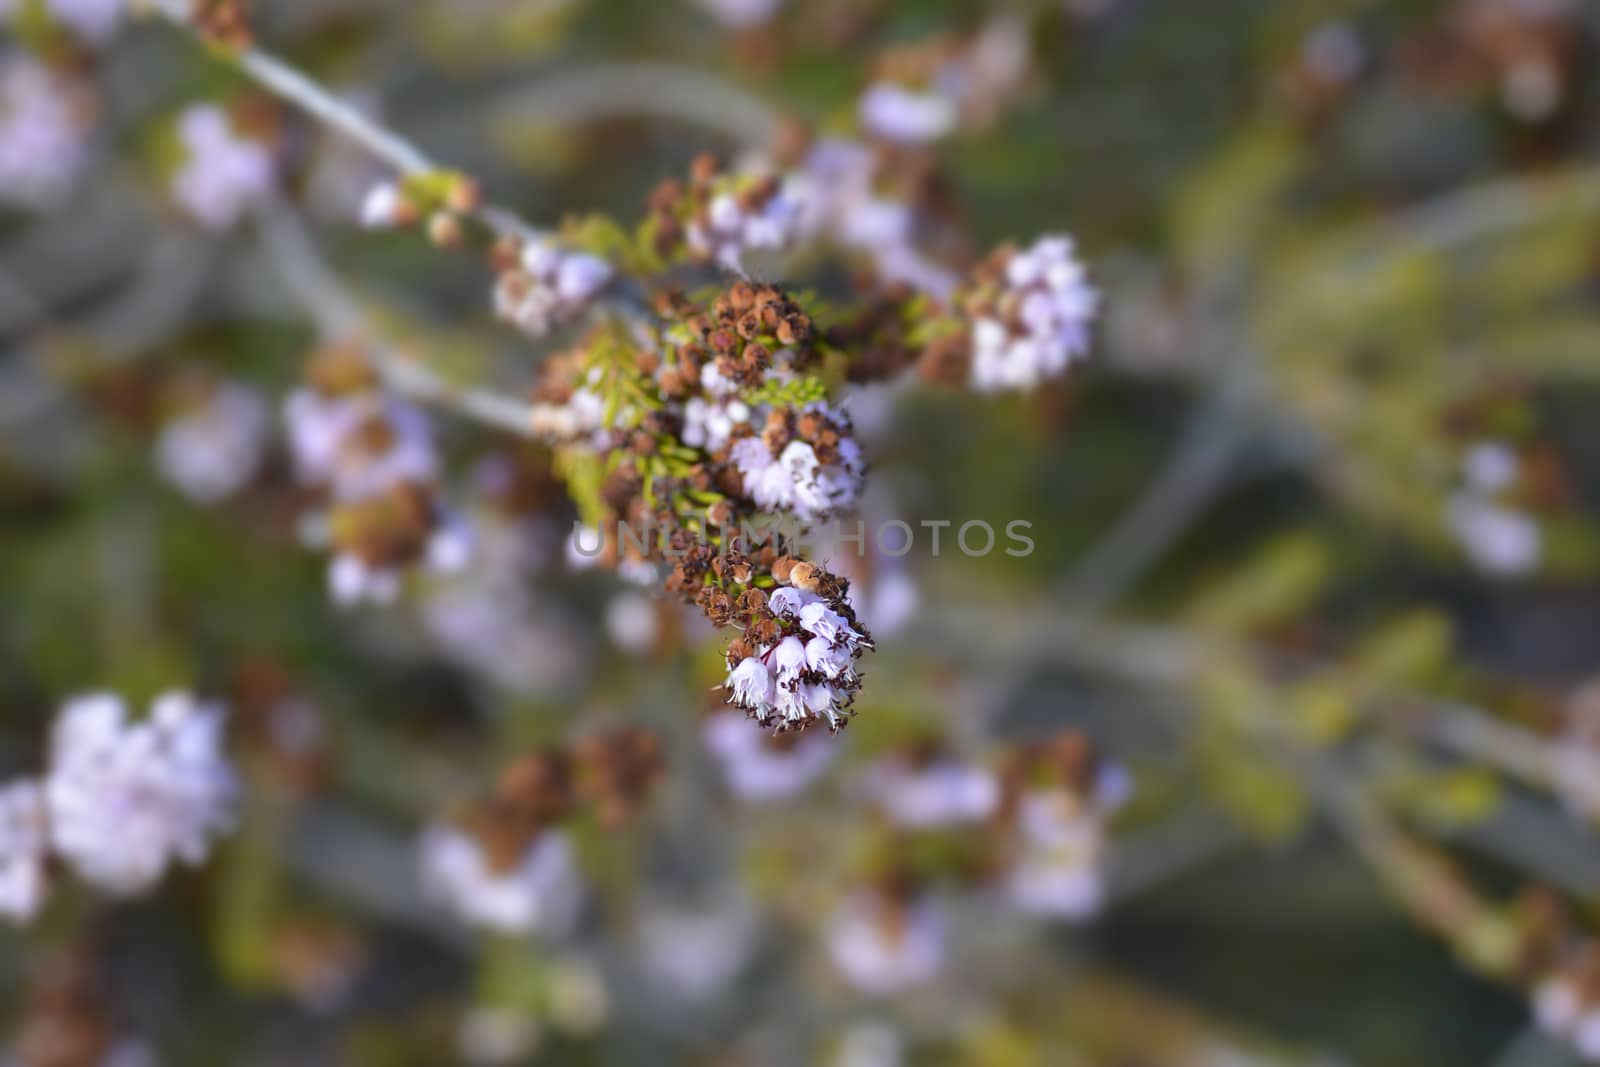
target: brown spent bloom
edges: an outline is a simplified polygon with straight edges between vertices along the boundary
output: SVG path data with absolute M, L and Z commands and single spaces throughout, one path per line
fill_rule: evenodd
M 100 1067 L 116 1042 L 107 997 L 94 962 L 86 949 L 77 947 L 47 957 L 29 978 L 22 1015 L 13 1043 L 13 1053 L 25 1067 Z
M 603 825 L 614 828 L 624 823 L 638 812 L 647 796 L 663 775 L 665 767 L 663 747 L 657 735 L 635 727 L 623 727 L 581 739 L 574 745 L 574 756 L 578 769 L 579 792 L 583 799 L 593 804 Z
M 303 372 L 304 379 L 316 392 L 329 397 L 357 395 L 368 392 L 378 387 L 380 379 L 361 345 L 351 340 L 319 348 L 308 359 Z
M 338 505 L 330 515 L 331 542 L 337 551 L 350 554 L 375 570 L 404 567 L 421 559 L 438 524 L 438 511 L 430 488 L 411 482 L 401 482 L 381 493 Z
M 1087 803 L 1092 795 L 1103 761 L 1090 739 L 1079 730 L 1069 729 L 1047 738 L 1021 742 L 1013 746 L 1003 759 L 1000 772 L 1002 800 L 997 817 L 1004 819 L 1013 815 L 1023 793 L 1033 788 L 1046 787 L 1063 788 Z
M 249 0 L 193 0 L 190 20 L 198 34 L 212 44 L 239 51 L 250 48 L 255 42 L 249 19 L 251 6 Z

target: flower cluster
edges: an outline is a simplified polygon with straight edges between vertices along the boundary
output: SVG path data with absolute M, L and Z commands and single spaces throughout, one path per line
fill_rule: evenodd
M 1586 1062 L 1600 1062 L 1600 947 L 1590 945 L 1540 980 L 1533 991 L 1533 1010 L 1539 1026 L 1549 1034 L 1567 1041 Z
M 188 18 L 199 35 L 216 46 L 235 50 L 247 48 L 254 42 L 249 16 L 252 0 L 191 0 L 191 8 Z
M 193 865 L 204 861 L 213 838 L 232 826 L 236 781 L 222 748 L 223 713 L 182 693 L 169 693 L 156 700 L 147 719 L 130 722 L 124 702 L 112 693 L 73 698 L 63 708 L 52 733 L 49 766 L 42 780 L 13 782 L 0 792 L 0 912 L 23 920 L 35 914 L 45 898 L 45 857 L 54 852 L 88 883 L 113 894 L 138 894 L 151 888 L 175 860 Z
M 164 424 L 154 448 L 157 466 L 169 482 L 198 504 L 214 504 L 240 491 L 253 480 L 265 460 L 271 422 L 268 403 L 256 389 L 232 382 L 204 382 L 182 390 L 177 402 L 178 411 Z
M 846 898 L 829 918 L 825 944 L 835 968 L 855 988 L 868 996 L 885 997 L 934 981 L 944 968 L 948 936 L 944 918 L 931 900 L 892 880 L 886 885 L 860 891 Z
M 1103 907 L 1107 817 L 1123 802 L 1129 785 L 1123 770 L 1100 759 L 1081 733 L 1069 732 L 1045 741 L 1021 746 L 1011 756 L 1007 770 L 1010 813 L 1015 823 L 1013 854 L 1004 881 L 1005 892 L 1014 905 L 1027 914 L 1079 921 L 1093 916 Z
M 422 882 L 426 893 L 469 923 L 498 931 L 558 936 L 572 927 L 584 895 L 572 845 L 560 825 L 582 801 L 594 804 L 603 819 L 613 823 L 630 815 L 661 773 L 660 743 L 651 735 L 625 729 L 587 738 L 567 748 L 557 748 L 524 757 L 503 770 L 491 795 L 458 818 L 426 827 L 420 841 Z
M 61 202 L 88 162 L 88 136 L 94 110 L 93 97 L 73 80 L 32 58 L 13 54 L 0 61 L 0 202 L 31 210 L 45 209 Z
M 893 825 L 910 830 L 925 830 L 985 821 L 995 816 L 1003 796 L 999 778 L 990 770 L 943 751 L 938 745 L 921 745 L 877 763 L 868 774 L 865 791 Z
M 707 303 L 668 295 L 659 304 L 665 324 L 655 332 L 597 332 L 575 351 L 549 361 L 538 393 L 537 422 L 553 429 L 582 431 L 576 438 L 557 441 L 572 457 L 562 462 L 575 498 L 592 503 L 586 518 L 596 531 L 598 560 L 648 581 L 658 580 L 657 551 L 670 566 L 666 589 L 701 607 L 716 626 L 740 625 L 745 632 L 730 648 L 729 700 L 774 729 L 797 729 L 816 722 L 842 725 L 860 683 L 855 663 L 872 644 L 846 601 L 849 582 L 783 554 L 777 544 L 737 545 L 745 523 L 762 515 L 809 524 L 855 505 L 866 469 L 848 421 L 826 402 L 826 386 L 810 373 L 821 359 L 811 318 L 776 287 L 739 282 Z M 603 469 L 584 457 L 605 455 Z
M 271 148 L 259 138 L 244 134 L 227 111 L 214 104 L 191 105 L 178 119 L 178 132 L 184 160 L 171 179 L 172 197 L 187 214 L 206 229 L 217 231 L 230 229 L 254 209 L 269 200 L 275 191 L 275 164 Z
M 745 709 L 756 720 L 781 732 L 823 722 L 836 731 L 846 722 L 861 681 L 855 667 L 863 652 L 872 647 L 871 637 L 861 629 L 844 598 L 843 582 L 812 564 L 785 557 L 773 567 L 773 578 L 785 583 L 768 594 L 759 589 L 746 590 L 739 603 L 746 630 L 728 649 L 729 670 L 725 684 L 732 704 Z
M 670 260 L 685 252 L 694 259 L 714 262 L 739 271 L 745 252 L 758 249 L 781 251 L 799 240 L 807 213 L 803 182 L 764 171 L 735 175 L 724 174 L 714 156 L 701 156 L 694 161 L 688 183 L 668 179 L 656 187 L 648 200 L 649 214 L 645 227 L 648 242 L 657 254 Z
M 1462 457 L 1460 487 L 1446 500 L 1445 522 L 1471 561 L 1488 574 L 1512 576 L 1528 573 L 1538 567 L 1543 547 L 1543 532 L 1536 518 L 1506 501 L 1515 494 L 1521 474 L 1521 463 L 1514 449 L 1500 441 L 1482 441 L 1469 448 Z
M 1453 14 L 1454 31 L 1473 65 L 1484 70 L 1495 83 L 1504 108 L 1515 118 L 1525 122 L 1542 122 L 1556 115 L 1571 89 L 1582 37 L 1582 5 L 1573 0 L 1465 0 Z
M 972 283 L 955 298 L 958 310 L 970 319 L 970 371 L 972 387 L 984 391 L 1029 389 L 1063 373 L 1070 363 L 1088 353 L 1092 324 L 1100 299 L 1068 237 L 1043 238 L 1026 250 L 1000 249 L 974 271 Z
M 554 563 L 561 548 L 561 530 L 554 513 L 565 496 L 551 471 L 548 451 L 531 443 L 499 449 L 476 464 L 470 479 L 474 505 L 464 520 L 472 531 L 472 558 L 468 566 L 445 580 L 430 583 L 418 605 L 419 617 L 442 654 L 503 689 L 522 694 L 550 693 L 570 684 L 585 671 L 588 647 L 583 630 L 569 610 L 533 579 Z
M 383 392 L 369 363 L 359 350 L 336 346 L 319 352 L 308 364 L 307 383 L 288 397 L 284 411 L 298 476 L 303 484 L 326 491 L 330 501 L 325 534 L 335 554 L 328 573 L 332 595 L 341 604 L 392 602 L 398 595 L 404 570 L 422 563 L 438 571 L 455 571 L 465 564 L 469 551 L 466 532 L 437 502 L 438 459 L 427 417 L 421 411 Z
M 874 804 L 880 815 L 870 867 L 861 885 L 831 920 L 825 936 L 836 966 L 855 987 L 873 996 L 889 995 L 936 978 L 943 955 L 943 923 L 935 903 L 934 890 L 942 878 L 999 899 L 1024 916 L 1083 921 L 1097 913 L 1105 899 L 1106 822 L 1127 793 L 1127 778 L 1120 769 L 1101 759 L 1081 733 L 1067 731 L 1055 736 L 1008 745 L 995 768 L 960 754 L 938 736 L 921 734 L 867 766 L 856 791 Z
M 675 365 L 663 372 L 663 388 L 682 397 L 683 442 L 707 451 L 720 469 L 737 475 L 743 500 L 756 510 L 793 516 L 805 524 L 823 519 L 854 506 L 866 474 L 865 463 L 846 416 L 820 398 L 819 390 L 794 378 L 814 361 L 811 320 L 775 287 L 738 283 L 712 303 L 709 315 L 688 315 L 672 338 L 677 340 Z M 795 402 L 775 403 L 792 384 Z
M 819 521 L 853 506 L 860 492 L 866 471 L 861 451 L 852 436 L 849 422 L 842 412 L 818 402 L 798 410 L 771 410 L 761 434 L 739 437 L 730 450 L 730 458 L 742 477 L 744 492 L 762 511 L 791 514 L 804 522 Z
M 65 706 L 51 738 L 51 770 L 44 784 L 52 845 L 87 880 L 110 891 L 135 894 L 151 887 L 175 858 L 194 865 L 204 860 L 212 837 L 231 827 L 236 782 L 222 749 L 223 712 L 179 692 L 158 697 L 145 721 L 129 722 L 123 700 L 108 693 L 79 698 Z
M 802 232 L 867 257 L 878 280 L 942 296 L 952 289 L 957 278 L 947 267 L 926 255 L 917 245 L 939 213 L 937 186 L 925 161 L 839 137 L 828 137 L 786 149 L 784 155 L 794 157 L 795 177 L 805 211 Z
M 886 51 L 878 61 L 875 78 L 861 96 L 858 106 L 859 123 L 870 136 L 898 146 L 920 146 L 942 139 L 962 125 L 983 126 L 993 121 L 1016 95 L 1029 68 L 1030 54 L 1026 28 L 1018 18 L 994 18 L 972 37 L 942 36 Z
M 425 831 L 420 844 L 424 891 L 469 923 L 500 931 L 559 936 L 571 928 L 581 903 L 582 889 L 571 841 L 558 830 L 543 831 L 522 842 L 519 850 L 507 853 L 490 852 L 470 830 L 440 824 Z
M 413 176 L 397 181 L 380 181 L 367 191 L 361 202 L 359 220 L 365 228 L 379 230 L 411 227 L 425 222 L 430 236 L 439 245 L 453 245 L 461 238 L 465 216 L 481 207 L 481 193 L 475 181 L 453 172 L 440 172 Z
M 577 317 L 609 284 L 613 276 L 612 266 L 604 260 L 584 252 L 563 248 L 547 238 L 523 240 L 503 239 L 494 251 L 499 270 L 493 296 L 495 315 L 535 338 L 541 337 Z
M 958 117 L 957 102 L 936 87 L 913 88 L 900 83 L 885 80 L 874 83 L 863 93 L 859 106 L 861 124 L 871 135 L 895 142 L 919 144 L 942 139 L 955 128 Z
M 714 1004 L 727 993 L 756 953 L 762 927 L 757 913 L 744 898 L 736 896 L 707 907 L 651 906 L 641 918 L 637 933 L 639 968 L 664 995 L 676 1003 L 699 1005 Z

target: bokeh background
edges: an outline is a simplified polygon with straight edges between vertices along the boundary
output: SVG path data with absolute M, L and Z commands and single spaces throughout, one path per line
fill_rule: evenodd
M 13 1030 L 40 1008 L 39 976 L 73 953 L 92 956 L 114 1026 L 168 1064 L 1172 1064 L 1553 1065 L 1577 1061 L 1531 1022 L 1526 989 L 1475 966 L 1474 931 L 1437 927 L 1407 865 L 1415 849 L 1498 907 L 1529 884 L 1553 888 L 1582 917 L 1600 881 L 1590 679 L 1600 658 L 1600 239 L 1600 8 L 1584 0 L 1081 0 L 1062 4 L 792 0 L 745 28 L 693 3 L 635 0 L 261 0 L 256 37 L 535 221 L 594 211 L 635 220 L 650 189 L 707 150 L 728 159 L 766 147 L 787 115 L 824 129 L 846 127 L 882 48 L 1007 21 L 1027 42 L 1003 108 L 935 150 L 974 248 L 1055 231 L 1074 234 L 1106 299 L 1094 359 L 1024 398 L 877 388 L 853 401 L 874 469 L 868 515 L 1032 523 L 1038 549 L 1025 559 L 915 550 L 902 562 L 915 606 L 873 657 L 859 713 L 818 782 L 775 806 L 743 803 L 701 740 L 718 643 L 686 616 L 603 573 L 567 570 L 558 547 L 488 608 L 430 584 L 386 610 L 335 607 L 279 442 L 247 489 L 212 507 L 175 490 L 156 453 L 162 429 L 195 376 L 247 383 L 275 406 L 293 387 L 315 335 L 249 226 L 211 234 L 181 219 L 162 185 L 173 117 L 195 100 L 248 93 L 246 81 L 167 24 L 132 24 L 80 66 L 99 93 L 89 172 L 53 210 L 5 214 L 0 242 L 0 769 L 30 773 L 63 697 L 105 687 L 141 700 L 174 685 L 228 698 L 247 791 L 239 828 L 203 870 L 173 875 L 153 897 L 121 903 L 66 889 L 32 926 L 0 930 L 0 1003 Z M 830 968 L 819 934 L 878 839 L 858 783 L 887 752 L 932 730 L 977 757 L 1009 737 L 1077 726 L 1132 775 L 1133 796 L 1114 821 L 1106 911 L 1083 925 L 1026 920 L 971 892 L 949 891 L 951 958 L 935 983 L 886 998 L 861 995 Z M 486 784 L 515 753 L 596 724 L 648 726 L 666 741 L 666 778 L 626 827 L 577 829 L 590 896 L 576 933 L 559 940 L 475 936 L 418 896 L 414 849 L 418 827 Z M 516 390 L 544 354 L 490 319 L 482 262 L 351 222 L 380 168 L 287 108 L 273 113 L 287 191 L 338 274 L 401 335 L 457 374 Z M 487 459 L 520 447 L 442 413 L 436 422 L 460 498 L 471 505 Z M 1512 482 L 1475 483 L 1470 459 L 1482 445 L 1516 458 Z M 848 295 L 848 272 L 804 262 L 807 285 Z M 545 528 L 558 541 L 573 511 L 546 486 Z M 495 644 L 450 639 L 472 610 Z M 282 743 L 282 706 L 311 740 Z

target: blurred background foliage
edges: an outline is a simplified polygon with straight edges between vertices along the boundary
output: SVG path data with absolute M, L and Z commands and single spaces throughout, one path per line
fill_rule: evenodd
M 253 677 L 281 678 L 325 715 L 331 755 L 314 790 L 246 751 L 251 803 L 216 863 L 135 904 L 75 899 L 32 929 L 0 931 L 0 979 L 16 1012 L 32 962 L 87 935 L 107 958 L 117 1012 L 175 1063 L 454 1063 L 463 1003 L 507 1007 L 543 1035 L 528 1063 L 815 1063 L 834 1054 L 846 1024 L 883 1020 L 928 1064 L 1562 1064 L 1565 1053 L 1533 1042 L 1523 998 L 1470 972 L 1475 950 L 1414 920 L 1393 874 L 1327 819 L 1323 770 L 1332 764 L 1423 848 L 1447 851 L 1486 896 L 1503 900 L 1528 881 L 1556 886 L 1586 910 L 1600 881 L 1600 846 L 1542 764 L 1519 762 L 1507 735 L 1547 759 L 1600 655 L 1600 390 L 1600 163 L 1600 8 L 1580 0 L 1555 54 L 1560 97 L 1550 109 L 1521 115 L 1487 46 L 1455 32 L 1459 0 L 1117 0 L 1101 5 L 793 0 L 767 29 L 730 34 L 693 5 L 655 0 L 272 0 L 258 4 L 258 36 L 538 221 L 601 211 L 632 220 L 650 188 L 702 151 L 751 150 L 781 112 L 827 128 L 847 123 L 873 51 L 1013 10 L 1027 17 L 1035 61 L 1014 110 L 939 150 L 976 247 L 1061 229 L 1078 235 L 1108 301 L 1098 357 L 1065 384 L 1022 399 L 905 395 L 868 447 L 893 515 L 1032 522 L 1038 550 L 1027 558 L 911 555 L 923 602 L 913 629 L 882 644 L 839 760 L 813 795 L 771 810 L 744 811 L 721 790 L 693 728 L 718 665 L 696 633 L 644 657 L 616 650 L 603 624 L 612 578 L 551 573 L 535 579 L 561 633 L 546 685 L 516 693 L 444 657 L 408 612 L 345 614 L 327 603 L 320 557 L 301 548 L 286 478 L 215 511 L 198 508 L 162 483 L 149 457 L 165 380 L 196 366 L 286 393 L 313 338 L 248 237 L 214 240 L 176 226 L 158 191 L 164 120 L 193 98 L 245 87 L 165 26 L 136 27 L 100 61 L 105 108 L 96 177 L 57 215 L 7 218 L 0 242 L 0 317 L 9 350 L 0 379 L 0 767 L 28 772 L 61 697 L 100 686 L 140 699 L 174 683 L 237 696 Z M 882 1005 L 863 1001 L 829 977 L 806 931 L 871 856 L 871 827 L 851 815 L 850 770 L 929 728 L 977 744 L 1063 723 L 1080 726 L 1133 771 L 1138 791 L 1118 827 L 1117 906 L 1087 929 L 1028 926 L 961 904 L 959 981 Z M 511 754 L 594 721 L 652 725 L 668 740 L 669 781 L 637 824 L 579 833 L 599 906 L 578 947 L 474 941 L 415 901 L 409 847 L 417 823 L 478 789 Z M 481 266 L 403 238 L 329 225 L 319 235 L 339 271 L 452 373 L 516 385 L 539 357 L 488 319 Z M 714 1003 L 683 1011 L 648 987 L 628 950 L 639 910 L 658 898 L 730 899 L 746 890 L 762 903 L 761 947 L 745 978 Z M 1477 440 L 1511 441 L 1533 471 L 1522 502 L 1544 534 L 1537 569 L 1508 577 L 1475 567 L 1446 521 L 1466 450 Z M 283 116 L 312 214 L 316 165 L 338 149 L 297 116 Z M 306 1007 L 307 972 L 350 965 L 357 974 L 336 1007 Z M 484 430 L 440 418 L 442 439 L 462 470 L 487 447 Z M 1347 77 L 1320 80 L 1315 42 L 1331 31 L 1357 53 Z M 821 293 L 845 291 L 847 276 L 823 272 Z

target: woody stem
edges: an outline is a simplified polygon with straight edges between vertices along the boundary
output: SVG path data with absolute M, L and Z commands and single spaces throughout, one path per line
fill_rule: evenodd
M 333 339 L 344 339 L 361 332 L 366 318 L 319 253 L 297 216 L 288 207 L 265 211 L 260 218 L 260 230 L 265 248 L 294 297 L 305 307 L 323 334 Z M 522 436 L 536 437 L 532 406 L 486 389 L 455 385 L 421 363 L 381 343 L 372 340 L 363 347 L 387 387 L 419 401 L 438 405 L 481 423 Z
M 445 170 L 420 149 L 396 133 L 367 116 L 296 67 L 266 51 L 252 46 L 222 53 L 236 69 L 279 98 L 289 102 L 407 176 L 434 173 Z M 496 234 L 526 239 L 536 236 L 541 232 L 507 209 L 486 203 L 472 213 Z M 191 33 L 195 33 L 190 0 L 146 0 L 152 11 Z

